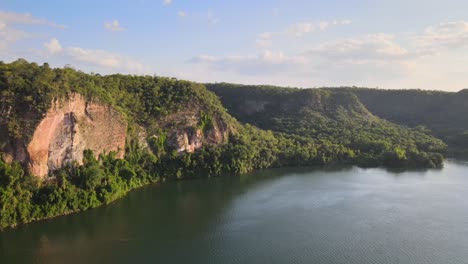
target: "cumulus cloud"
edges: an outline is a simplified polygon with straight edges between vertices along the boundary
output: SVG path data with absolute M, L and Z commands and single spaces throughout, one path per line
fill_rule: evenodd
M 216 17 L 212 11 L 209 11 L 207 16 L 208 20 L 209 23 L 215 25 L 213 24 L 218 24 L 220 20 L 218 17 Z
M 163 3 L 163 5 L 167 5 L 165 6 L 170 5 L 171 5 L 173 1 L 171 0 L 164 0 Z
M 63 49 L 61 45 L 57 39 L 55 37 L 48 42 L 44 44 L 44 48 L 45 47 L 47 52 L 51 54 L 55 54 L 60 53 Z
M 22 30 L 15 27 L 15 25 L 44 25 L 56 28 L 66 28 L 66 26 L 57 24 L 42 18 L 38 18 L 34 17 L 30 14 L 26 13 L 18 13 L 12 12 L 0 11 L 0 50 L 6 51 L 8 47 L 20 40 L 30 37 L 34 34 L 32 34 Z
M 324 21 L 315 23 L 309 22 L 296 23 L 296 24 L 290 26 L 286 29 L 282 31 L 270 32 L 264 32 L 258 35 L 256 42 L 258 46 L 263 47 L 267 47 L 272 45 L 273 38 L 278 37 L 278 38 L 291 37 L 295 37 L 299 38 L 306 34 L 316 32 L 324 31 L 332 26 L 343 25 L 348 25 L 353 22 L 350 20 L 336 20 L 334 21 Z
M 147 67 L 138 61 L 119 54 L 103 50 L 89 49 L 78 47 L 63 47 L 57 39 L 53 38 L 48 42 L 44 44 L 47 54 L 55 56 L 78 66 L 95 67 L 106 70 L 121 71 L 131 73 L 149 73 L 148 67 Z
M 207 67 L 211 70 L 219 72 L 226 71 L 231 71 L 241 75 L 249 76 L 276 75 L 294 79 L 307 80 L 314 80 L 315 83 L 340 85 L 345 83 L 360 84 L 376 83 L 397 78 L 401 78 L 409 73 L 412 69 L 412 60 L 417 57 L 417 53 L 412 53 L 398 43 L 393 35 L 379 33 L 361 36 L 312 45 L 305 49 L 288 55 L 282 52 L 272 52 L 267 50 L 258 55 L 250 56 L 229 56 L 220 58 L 207 55 L 194 58 L 190 61 Z M 301 33 L 312 30 L 308 27 L 295 27 L 301 29 Z
M 26 38 L 30 36 L 30 34 L 24 31 L 9 27 L 9 26 L 3 23 L 0 23 L 0 50 L 5 50 L 12 44 L 18 41 Z
M 304 59 L 300 57 L 296 57 L 288 56 L 281 52 L 274 52 L 267 50 L 262 53 L 257 55 L 237 56 L 231 56 L 219 58 L 217 57 L 206 55 L 200 55 L 189 60 L 189 62 L 207 66 L 212 69 L 220 71 L 230 71 L 242 74 L 252 75 L 259 74 L 271 74 L 279 72 L 289 71 L 297 67 L 306 63 Z
M 105 22 L 104 25 L 105 29 L 106 29 L 113 32 L 123 31 L 125 29 L 119 24 L 121 23 L 117 20 L 112 20 L 114 21 Z
M 313 75 L 318 73 L 323 74 L 324 70 L 333 70 L 334 71 L 359 66 L 360 70 L 366 68 L 371 71 L 376 66 L 382 68 L 392 64 L 389 68 L 394 72 L 398 65 L 407 65 L 410 60 L 416 56 L 400 45 L 394 40 L 394 36 L 386 34 L 372 34 L 353 38 L 345 39 L 314 45 L 293 55 L 287 55 L 282 52 L 273 52 L 267 49 L 258 55 L 244 56 L 229 56 L 220 58 L 207 55 L 199 56 L 190 60 L 193 63 L 198 63 L 210 66 L 211 69 L 218 70 L 230 70 L 245 74 L 281 73 L 287 70 L 295 70 L 298 74 Z
M 211 73 L 229 71 L 252 80 L 256 75 L 259 81 L 267 75 L 290 80 L 293 84 L 295 79 L 313 81 L 315 85 L 365 85 L 380 86 L 386 83 L 401 84 L 402 80 L 417 86 L 425 80 L 432 80 L 434 71 L 438 72 L 438 76 L 452 76 L 451 67 L 445 66 L 453 64 L 459 50 L 468 46 L 468 22 L 464 21 L 447 22 L 427 27 L 418 33 L 406 34 L 390 34 L 380 33 L 357 36 L 318 43 L 311 43 L 309 39 L 301 37 L 307 34 L 328 30 L 331 26 L 351 24 L 349 20 L 312 23 L 298 23 L 288 27 L 284 31 L 272 32 L 263 32 L 257 36 L 257 44 L 265 51 L 257 55 L 213 57 L 209 55 L 199 56 L 189 61 L 204 66 Z M 281 39 L 287 40 L 287 44 L 295 44 L 283 47 L 288 53 L 270 51 L 274 41 Z M 302 47 L 299 51 L 290 48 L 295 46 Z M 444 56 L 432 57 L 440 54 Z
M 21 24 L 41 25 L 45 25 L 57 28 L 63 29 L 67 27 L 64 25 L 57 24 L 54 22 L 49 21 L 45 19 L 35 17 L 28 13 L 20 13 L 12 12 L 0 11 L 0 24 L 6 25 Z
M 143 64 L 133 59 L 129 58 L 117 53 L 110 52 L 103 50 L 84 49 L 79 47 L 67 47 L 65 55 L 70 57 L 74 61 L 83 63 L 86 65 L 103 67 L 108 69 L 117 70 L 122 70 L 126 72 L 135 73 L 142 73 L 146 72 L 145 67 Z
M 455 49 L 468 46 L 468 21 L 454 21 L 452 22 L 447 22 L 441 23 L 437 25 L 427 27 L 422 34 L 417 35 L 415 39 L 416 45 L 420 50 L 421 53 L 430 54 L 434 54 L 439 53 L 447 49 Z
M 361 64 L 371 62 L 403 60 L 409 59 L 412 55 L 409 51 L 398 44 L 394 40 L 394 36 L 380 33 L 378 34 L 367 35 L 362 37 L 352 38 L 321 44 L 302 52 L 303 55 L 314 58 L 315 57 L 319 57 L 335 61 L 344 61 L 348 63 Z

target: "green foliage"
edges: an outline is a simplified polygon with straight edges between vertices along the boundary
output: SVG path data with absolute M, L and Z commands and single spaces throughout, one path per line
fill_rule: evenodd
M 466 131 L 468 131 L 468 94 L 467 89 L 455 93 L 451 92 L 416 90 L 390 90 L 359 88 L 341 88 L 337 90 L 344 90 L 351 91 L 358 96 L 359 100 L 373 113 L 379 116 L 397 124 L 413 127 L 420 132 L 427 134 L 431 134 L 445 141 L 449 147 L 449 154 L 459 156 L 459 155 L 468 156 L 468 141 L 466 135 Z
M 213 121 L 211 117 L 209 115 L 202 111 L 200 114 L 200 123 L 199 127 L 204 133 L 208 132 L 206 131 L 213 128 Z
M 380 119 L 369 112 L 352 91 L 344 89 L 298 89 L 263 86 L 245 86 L 221 83 L 223 84 L 207 84 L 208 88 L 217 94 L 232 115 L 242 122 L 252 124 L 264 129 L 268 129 L 285 134 L 303 137 L 321 150 L 317 155 L 322 155 L 322 162 L 341 162 L 345 161 L 363 166 L 418 167 L 439 167 L 443 164 L 435 153 L 444 153 L 446 146 L 442 141 L 429 135 L 423 130 L 405 128 Z M 410 152 L 414 155 L 402 155 Z M 425 161 L 430 158 L 430 162 Z
M 168 78 L 149 76 L 114 75 L 104 76 L 83 73 L 70 68 L 52 69 L 46 64 L 41 66 L 21 60 L 8 64 L 0 63 L 0 150 L 15 141 L 26 145 L 38 123 L 54 101 L 59 102 L 73 93 L 78 93 L 90 100 L 95 100 L 109 104 L 120 112 L 127 120 L 129 127 L 124 159 L 116 159 L 116 152 L 97 157 L 90 149 L 83 152 L 83 165 L 73 164 L 52 173 L 46 181 L 39 183 L 18 163 L 7 164 L 0 158 L 0 228 L 9 227 L 37 220 L 85 210 L 109 203 L 123 196 L 132 189 L 146 184 L 163 181 L 246 173 L 256 169 L 285 166 L 322 165 L 336 163 L 356 164 L 364 166 L 417 167 L 433 168 L 442 166 L 445 144 L 429 135 L 426 128 L 407 129 L 380 119 L 370 113 L 353 92 L 324 89 L 289 89 L 267 86 L 239 86 L 224 84 L 207 85 L 212 93 L 204 85 Z M 170 132 L 182 129 L 200 129 L 206 137 L 214 128 L 220 129 L 220 123 L 229 128 L 229 141 L 216 145 L 207 145 L 193 153 L 179 153 L 168 145 Z M 146 131 L 148 147 L 141 146 L 141 127 Z M 466 145 L 467 137 L 461 136 L 453 139 Z M 189 122 L 192 117 L 198 118 L 197 123 Z M 226 110 L 236 118 L 244 124 L 239 124 Z
M 161 130 L 158 130 L 155 135 L 153 135 L 148 139 L 148 143 L 153 153 L 158 157 L 160 157 L 166 154 L 167 138 L 167 134 Z
M 217 118 L 227 123 L 233 122 L 232 118 L 226 113 L 218 98 L 201 84 L 169 78 L 153 76 L 136 76 L 119 74 L 104 76 L 96 74 L 87 74 L 68 68 L 51 69 L 46 63 L 42 66 L 22 60 L 18 60 L 8 64 L 0 64 L 0 134 L 6 134 L 11 138 L 20 138 L 27 142 L 33 134 L 35 128 L 54 100 L 61 100 L 73 93 L 79 93 L 88 99 L 97 100 L 111 105 L 125 116 L 128 122 L 138 124 L 146 128 L 149 134 L 156 132 L 164 125 L 169 129 L 171 124 L 161 124 L 161 119 L 180 112 L 194 111 L 196 115 L 201 113 L 206 126 L 210 124 L 210 118 Z

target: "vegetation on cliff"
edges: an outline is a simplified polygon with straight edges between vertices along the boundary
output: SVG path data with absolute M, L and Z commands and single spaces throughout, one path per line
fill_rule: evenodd
M 373 113 L 394 123 L 411 127 L 424 131 L 433 135 L 441 139 L 449 145 L 449 154 L 457 156 L 468 156 L 468 90 L 466 89 L 456 92 L 429 91 L 421 90 L 392 90 L 359 88 L 341 88 L 338 90 L 347 90 L 357 95 L 360 101 Z
M 282 166 L 321 165 L 336 163 L 358 164 L 364 166 L 421 167 L 430 168 L 442 166 L 444 143 L 418 130 L 407 129 L 379 119 L 368 111 L 355 96 L 346 92 L 334 92 L 322 90 L 304 90 L 263 87 L 208 86 L 221 97 L 224 104 L 203 85 L 169 78 L 148 76 L 114 75 L 104 76 L 83 73 L 70 68 L 52 69 L 46 64 L 41 66 L 21 60 L 8 64 L 0 63 L 0 150 L 7 144 L 27 144 L 38 124 L 55 100 L 64 100 L 71 94 L 77 93 L 92 101 L 96 100 L 110 105 L 124 116 L 129 125 L 124 159 L 117 159 L 115 151 L 97 158 L 91 151 L 85 150 L 83 164 L 73 163 L 51 173 L 44 182 L 29 174 L 24 164 L 6 162 L 0 158 L 0 228 L 84 210 L 108 203 L 126 194 L 129 190 L 153 182 L 201 177 L 212 177 L 224 174 L 241 174 L 257 169 Z M 172 132 L 182 130 L 199 130 L 205 133 L 221 125 L 228 135 L 227 140 L 213 144 L 205 144 L 193 153 L 177 151 L 168 135 Z M 241 107 L 251 112 L 241 112 Z
M 370 112 L 350 90 L 317 89 L 299 89 L 264 86 L 247 86 L 222 83 L 220 84 L 207 84 L 208 89 L 214 92 L 220 97 L 228 112 L 242 122 L 254 125 L 260 128 L 313 139 L 316 145 L 335 145 L 348 150 L 352 157 L 352 163 L 364 166 L 415 167 L 437 167 L 441 165 L 442 158 L 439 154 L 444 152 L 446 144 L 421 130 L 402 127 L 381 119 Z

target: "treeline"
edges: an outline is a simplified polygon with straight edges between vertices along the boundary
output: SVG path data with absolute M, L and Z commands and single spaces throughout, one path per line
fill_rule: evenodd
M 379 118 L 371 113 L 360 101 L 358 97 L 348 90 L 330 89 L 298 89 L 264 86 L 250 86 L 221 83 L 216 84 L 206 84 L 207 88 L 217 94 L 227 108 L 229 113 L 244 123 L 250 123 L 260 128 L 312 139 L 321 146 L 336 145 L 352 152 L 353 159 L 352 163 L 365 166 L 412 167 L 441 167 L 443 159 L 441 155 L 445 150 L 446 146 L 444 142 L 430 135 L 423 129 L 411 129 L 393 124 Z
M 14 62 L 6 64 L 0 61 L 0 126 L 6 126 L 10 137 L 28 140 L 32 135 L 36 126 L 50 107 L 53 100 L 63 98 L 73 93 L 78 93 L 90 100 L 97 100 L 111 105 L 125 116 L 129 123 L 137 124 L 146 128 L 149 134 L 159 130 L 158 121 L 169 115 L 185 109 L 196 109 L 204 112 L 208 115 L 223 119 L 226 123 L 233 122 L 231 117 L 226 113 L 218 98 L 201 84 L 164 77 L 124 75 L 119 74 L 103 76 L 96 74 L 88 74 L 69 68 L 52 68 L 46 63 L 41 66 L 21 59 Z
M 413 90 L 391 90 L 360 88 L 341 88 L 338 90 L 347 90 L 352 92 L 357 95 L 361 102 L 373 113 L 394 123 L 427 130 L 427 132 L 443 140 L 449 145 L 449 154 L 457 156 L 468 156 L 468 90 L 466 89 L 456 92 L 429 91 L 412 89 Z
M 206 147 L 195 153 L 178 153 L 169 147 L 159 148 L 157 154 L 137 148 L 137 143 L 129 145 L 125 159 L 115 159 L 115 152 L 108 155 L 101 155 L 97 161 L 91 151 L 85 151 L 83 165 L 74 164 L 54 172 L 53 177 L 44 182 L 39 182 L 37 178 L 29 175 L 19 163 L 8 164 L 0 159 L 0 228 L 10 227 L 38 220 L 81 211 L 107 204 L 123 196 L 132 189 L 151 183 L 164 181 L 203 177 L 214 177 L 222 175 L 244 174 L 255 169 L 277 166 L 323 164 L 340 161 L 352 161 L 351 153 L 346 149 L 318 147 L 304 139 L 274 135 L 272 132 L 266 132 L 250 126 L 245 126 L 242 131 L 232 138 L 228 144 L 216 147 Z
M 343 163 L 365 166 L 414 167 L 433 168 L 442 166 L 445 144 L 422 131 L 403 128 L 381 120 L 374 116 L 359 102 L 358 98 L 347 93 L 338 93 L 322 90 L 306 90 L 265 87 L 209 86 L 221 99 L 201 84 L 154 76 L 108 75 L 86 74 L 70 68 L 52 69 L 46 64 L 41 66 L 21 60 L 7 64 L 0 62 L 0 148 L 8 141 L 27 143 L 38 123 L 49 108 L 53 100 L 63 98 L 72 93 L 78 93 L 90 100 L 98 100 L 111 105 L 125 117 L 129 124 L 129 132 L 124 159 L 115 159 L 115 152 L 95 158 L 92 152 L 85 151 L 83 165 L 73 164 L 51 173 L 46 181 L 40 182 L 17 163 L 8 164 L 0 157 L 0 229 L 37 220 L 85 210 L 109 203 L 123 196 L 132 189 L 150 183 L 184 179 L 246 173 L 256 169 L 286 166 L 317 165 Z M 234 128 L 227 143 L 218 145 L 207 145 L 194 153 L 179 153 L 171 147 L 166 136 L 169 130 L 180 129 L 179 123 L 163 123 L 167 116 L 182 114 L 191 108 L 190 115 L 196 113 L 200 120 L 195 129 L 208 129 L 214 120 L 220 120 Z M 136 132 L 142 127 L 147 131 L 148 147 L 142 147 Z M 230 114 L 242 122 L 237 122 Z

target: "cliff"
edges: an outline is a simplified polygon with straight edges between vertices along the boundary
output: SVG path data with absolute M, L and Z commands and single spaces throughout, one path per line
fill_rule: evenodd
M 466 157 L 468 153 L 468 90 L 466 89 L 455 92 L 429 91 L 419 90 L 391 90 L 360 88 L 343 88 L 339 90 L 346 90 L 352 92 L 357 95 L 360 101 L 373 113 L 380 117 L 400 125 L 423 128 L 433 135 L 442 139 L 449 145 L 449 152 L 453 155 Z
M 92 150 L 97 157 L 101 154 L 115 151 L 118 158 L 123 158 L 127 133 L 127 124 L 122 115 L 108 105 L 91 101 L 87 101 L 79 94 L 71 94 L 68 98 L 53 101 L 50 108 L 38 124 L 29 142 L 18 140 L 4 147 L 5 159 L 10 162 L 16 160 L 26 165 L 32 175 L 43 177 L 49 173 L 74 162 L 81 164 L 83 157 L 83 151 L 87 149 Z
M 9 138 L 1 150 L 4 154 L 4 158 L 7 162 L 18 161 L 25 165 L 31 174 L 42 178 L 52 172 L 72 163 L 82 164 L 84 150 L 92 150 L 97 159 L 99 155 L 115 152 L 116 158 L 123 159 L 125 154 L 128 124 L 123 115 L 107 104 L 91 100 L 86 100 L 81 94 L 73 93 L 65 98 L 53 100 L 50 108 L 36 126 L 29 142 L 24 142 L 25 136 L 22 140 Z M 180 111 L 158 120 L 157 126 L 163 129 L 168 135 L 165 144 L 180 152 L 192 153 L 206 145 L 215 145 L 222 144 L 228 141 L 229 135 L 233 129 L 220 119 L 210 120 L 210 124 L 203 128 L 200 127 L 201 113 L 196 106 L 192 106 L 190 110 Z M 140 133 L 138 141 L 143 146 L 147 145 L 147 136 L 158 136 L 153 134 L 149 135 L 145 128 L 139 127 Z
M 368 122 L 379 122 L 379 119 L 372 114 L 359 100 L 353 93 L 346 91 L 335 91 L 324 89 L 302 89 L 286 88 L 267 86 L 249 86 L 221 83 L 223 84 L 207 84 L 207 88 L 217 94 L 230 113 L 241 122 L 253 124 L 263 129 L 269 129 L 276 131 L 290 133 L 296 133 L 300 130 L 299 134 L 308 133 L 319 126 L 343 126 L 347 123 L 353 122 L 354 124 Z
M 200 103 L 189 102 L 184 108 L 169 114 L 157 120 L 157 127 L 163 130 L 167 135 L 167 145 L 173 148 L 179 152 L 185 152 L 192 153 L 206 145 L 219 145 L 227 142 L 229 138 L 229 135 L 235 131 L 234 124 L 229 124 L 223 117 L 218 114 L 214 114 L 208 117 L 206 113 L 209 110 Z M 157 136 L 153 134 L 152 136 Z
M 337 149 L 344 148 L 352 150 L 350 156 L 357 157 L 358 164 L 364 166 L 374 166 L 378 165 L 391 166 L 406 166 L 408 160 L 412 159 L 416 160 L 421 152 L 444 152 L 446 145 L 441 141 L 422 131 L 401 126 L 380 118 L 371 111 L 360 101 L 358 96 L 351 89 L 301 89 L 266 86 L 239 85 L 223 83 L 207 84 L 207 88 L 217 94 L 230 113 L 241 122 L 252 124 L 262 129 L 298 136 L 312 138 L 321 146 L 331 146 L 338 143 Z M 430 161 L 422 157 L 429 166 L 441 163 L 435 158 Z M 412 153 L 413 158 L 403 155 L 398 153 Z M 380 161 L 374 160 L 375 155 L 382 157 Z M 401 147 L 404 151 L 398 151 Z
M 155 76 L 111 75 L 87 74 L 70 68 L 52 69 L 48 64 L 40 65 L 20 60 L 8 64 L 0 63 L 0 229 L 33 221 L 86 210 L 111 202 L 122 197 L 132 189 L 155 182 L 247 173 L 255 169 L 285 166 L 320 165 L 339 163 L 373 166 L 433 168 L 442 166 L 445 143 L 422 132 L 402 127 L 380 119 L 369 111 L 352 92 L 321 89 L 289 89 L 276 87 L 244 86 L 221 84 L 207 86 L 216 93 L 212 93 L 202 84 Z M 46 174 L 54 179 L 40 182 L 36 178 L 47 179 Z M 235 119 L 254 125 L 243 125 Z M 111 152 L 116 155 L 102 155 Z

